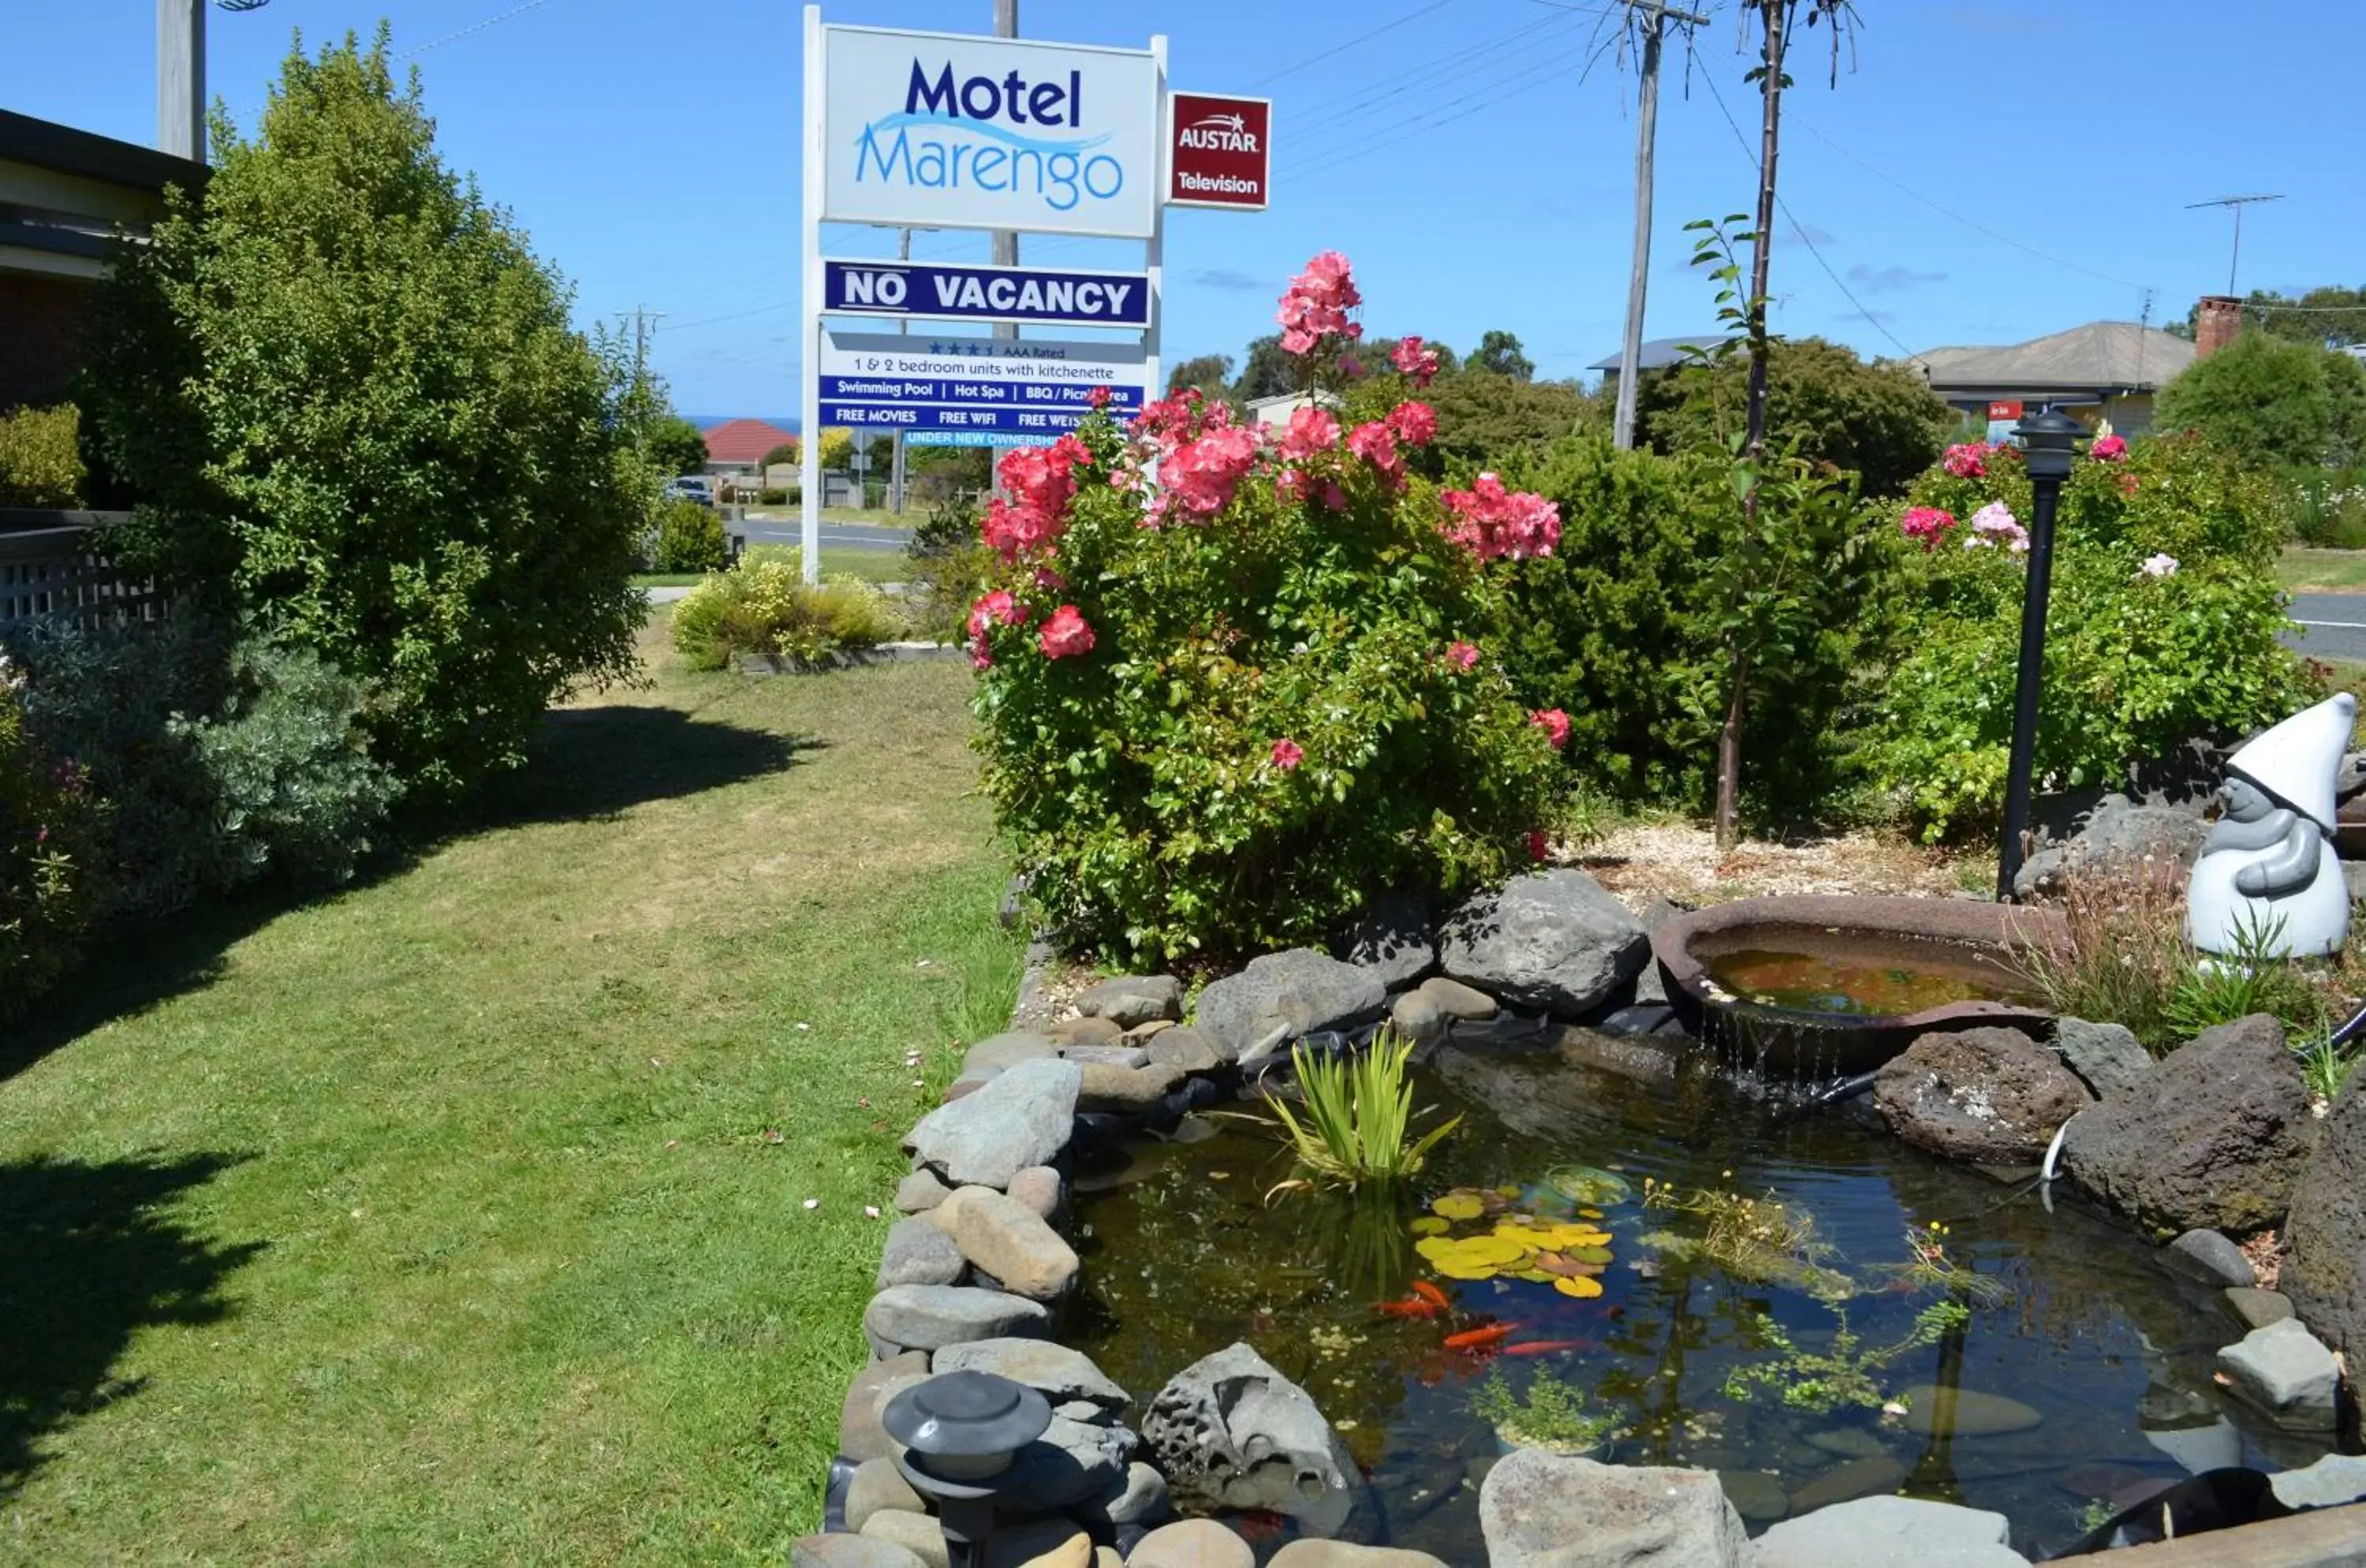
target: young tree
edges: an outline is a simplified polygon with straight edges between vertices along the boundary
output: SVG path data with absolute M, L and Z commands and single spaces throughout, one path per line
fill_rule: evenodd
M 703 468 L 708 458 L 704 438 L 694 424 L 678 415 L 666 413 L 654 420 L 644 436 L 644 454 L 668 476 L 695 474 Z
M 1536 365 L 1525 355 L 1520 338 L 1508 331 L 1491 330 L 1483 333 L 1480 344 L 1465 363 L 1466 369 L 1499 375 L 1522 381 L 1532 379 Z
M 1775 446 L 1858 473 L 1868 496 L 1896 496 L 1938 457 L 1957 417 L 1920 377 L 1899 365 L 1865 362 L 1847 346 L 1811 337 L 1771 344 L 1767 367 L 1766 429 Z M 1640 439 L 1662 453 L 1721 449 L 1721 433 L 1740 426 L 1748 392 L 1746 365 L 1730 357 L 1713 366 L 1689 365 L 1644 374 L 1638 389 L 1638 427 Z
M 800 449 L 796 439 L 793 437 L 790 441 L 780 444 L 765 453 L 761 460 L 761 467 L 768 469 L 776 465 L 795 465 L 799 460 Z
M 384 27 L 366 51 L 351 37 L 311 59 L 291 52 L 251 142 L 218 112 L 212 130 L 216 168 L 201 195 L 177 194 L 147 244 L 122 247 L 103 291 L 84 398 L 107 461 L 143 497 L 133 555 L 177 592 L 242 617 L 372 684 L 371 744 L 416 794 L 446 794 L 518 761 L 546 705 L 576 684 L 628 676 L 644 605 L 630 585 L 640 504 L 621 487 L 632 463 L 620 401 L 628 377 L 569 327 L 568 289 L 510 224 L 438 159 L 416 82 L 396 88 Z

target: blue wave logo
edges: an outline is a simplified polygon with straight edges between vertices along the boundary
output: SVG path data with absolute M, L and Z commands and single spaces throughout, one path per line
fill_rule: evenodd
M 950 115 L 899 111 L 870 123 L 855 140 L 858 152 L 885 131 L 901 131 L 913 127 L 928 127 L 954 130 L 988 138 L 1017 150 L 1050 154 L 1081 152 L 1105 144 L 1112 139 L 1110 133 L 1072 140 L 1057 140 L 1026 136 L 1001 125 Z

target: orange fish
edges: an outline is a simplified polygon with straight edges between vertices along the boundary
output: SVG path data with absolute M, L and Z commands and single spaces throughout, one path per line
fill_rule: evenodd
M 1525 1357 L 1560 1353 L 1589 1348 L 1588 1342 L 1581 1339 L 1560 1339 L 1561 1340 L 1532 1341 L 1503 1346 L 1503 1354 L 1516 1357 Z
M 1437 1286 L 1428 1280 L 1414 1280 L 1411 1287 L 1414 1295 L 1420 1297 L 1442 1310 L 1450 1307 L 1449 1299 Z
M 1501 1344 L 1518 1325 L 1499 1324 L 1468 1330 L 1447 1337 L 1444 1342 L 1445 1348 L 1454 1350 L 1480 1350 Z
M 1443 1309 L 1418 1295 L 1401 1300 L 1386 1301 L 1376 1303 L 1377 1310 L 1386 1315 L 1403 1318 L 1430 1319 L 1440 1315 Z

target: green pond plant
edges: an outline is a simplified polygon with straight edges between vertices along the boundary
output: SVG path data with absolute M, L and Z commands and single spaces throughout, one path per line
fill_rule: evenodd
M 1819 1236 L 1813 1212 L 1769 1193 L 1755 1196 L 1717 1188 L 1687 1189 L 1645 1178 L 1642 1194 L 1643 1205 L 1694 1215 L 1703 1223 L 1700 1235 L 1685 1235 L 1664 1231 L 1646 1235 L 1645 1243 L 1675 1258 L 1705 1258 L 1734 1276 L 1752 1282 L 1786 1285 L 1830 1303 L 1844 1300 L 1857 1292 L 1854 1282 L 1825 1262 L 1836 1250 Z
M 1334 1055 L 1294 1045 L 1291 1059 L 1304 1103 L 1298 1110 L 1268 1091 L 1265 1102 L 1282 1123 L 1301 1175 L 1277 1184 L 1268 1193 L 1322 1186 L 1356 1190 L 1395 1187 L 1424 1170 L 1430 1152 L 1461 1122 L 1459 1114 L 1417 1135 L 1411 1129 L 1416 1113 L 1408 1072 L 1413 1043 L 1391 1030 L 1382 1029 L 1365 1050 Z
M 1894 1343 L 1866 1348 L 1841 1308 L 1833 1308 L 1837 1323 L 1829 1348 L 1821 1352 L 1802 1349 L 1769 1314 L 1752 1314 L 1756 1330 L 1774 1354 L 1734 1368 L 1728 1375 L 1722 1390 L 1725 1397 L 1741 1402 L 1774 1392 L 1786 1406 L 1823 1414 L 1843 1405 L 1880 1408 L 1887 1398 L 1879 1374 L 1902 1357 L 1937 1342 L 1944 1334 L 1967 1323 L 1971 1313 L 1962 1303 L 1951 1300 L 1932 1303 L 1918 1314 L 1908 1332 Z
M 1500 1367 L 1492 1370 L 1477 1390 L 1470 1404 L 1474 1415 L 1493 1427 L 1501 1438 L 1518 1447 L 1539 1449 L 1566 1455 L 1583 1455 L 1594 1450 L 1620 1429 L 1616 1416 L 1588 1410 L 1583 1391 L 1541 1370 L 1530 1382 L 1524 1394 L 1515 1394 Z
M 1905 1238 L 1910 1256 L 1905 1262 L 1877 1266 L 1905 1288 L 1914 1292 L 1938 1291 L 1970 1306 L 1988 1307 L 2000 1303 L 2007 1293 L 2002 1283 L 1955 1260 L 1946 1250 L 1947 1225 L 1933 1220 L 1926 1224 L 1908 1227 Z

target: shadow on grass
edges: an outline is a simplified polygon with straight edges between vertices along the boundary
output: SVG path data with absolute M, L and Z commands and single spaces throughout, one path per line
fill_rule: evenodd
M 129 922 L 94 935 L 84 971 L 68 976 L 20 1019 L 0 1018 L 0 1084 L 90 1030 L 209 985 L 222 973 L 226 951 L 263 925 L 310 903 L 398 876 L 424 853 L 452 838 L 526 824 L 608 818 L 644 802 L 688 796 L 779 771 L 821 743 L 705 719 L 667 707 L 618 705 L 552 711 L 521 770 L 489 782 L 476 796 L 447 812 L 401 822 L 400 845 L 372 859 L 354 883 L 328 890 L 268 886 L 210 901 L 157 922 Z
M 165 1211 L 173 1200 L 242 1161 L 240 1156 L 208 1153 L 171 1161 L 139 1157 L 97 1164 L 44 1157 L 0 1164 L 0 1503 L 6 1503 L 43 1462 L 42 1440 L 81 1417 L 142 1391 L 146 1379 L 118 1377 L 115 1368 L 134 1335 L 148 1325 L 204 1324 L 223 1320 L 234 1308 L 220 1293 L 225 1279 L 264 1249 L 260 1242 L 223 1247 L 192 1234 Z

